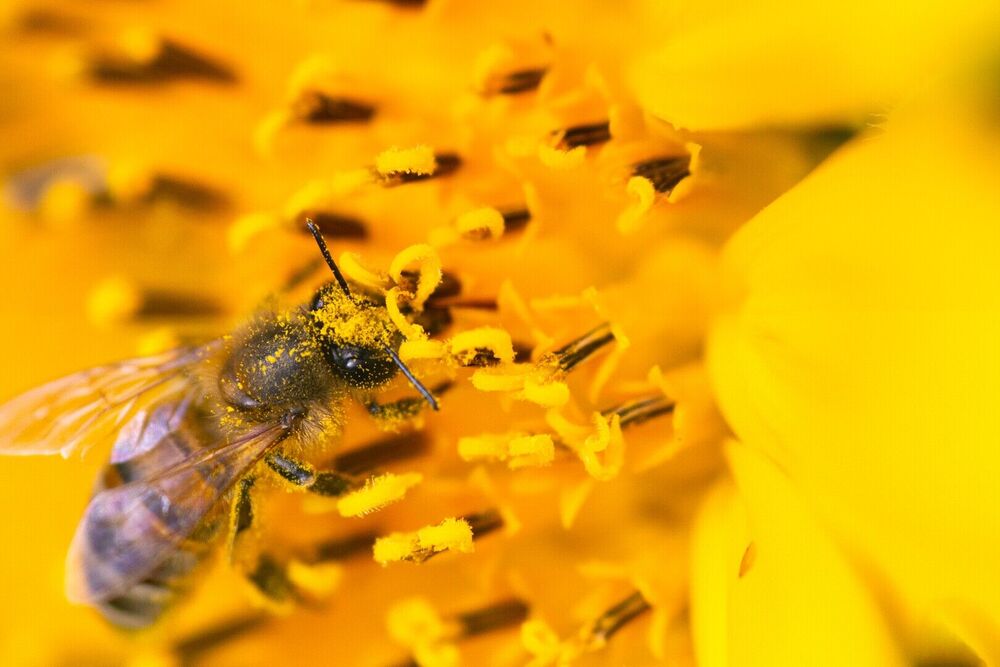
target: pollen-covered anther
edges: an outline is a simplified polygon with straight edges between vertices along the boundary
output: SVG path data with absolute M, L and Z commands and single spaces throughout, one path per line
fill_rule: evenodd
M 461 214 L 455 221 L 455 228 L 461 238 L 473 241 L 496 240 L 503 236 L 505 229 L 505 218 L 497 209 L 490 207 L 481 207 Z
M 177 79 L 197 79 L 219 83 L 233 83 L 237 78 L 230 68 L 198 52 L 171 39 L 163 38 L 144 30 L 135 29 L 124 32 L 119 38 L 116 50 L 98 53 L 92 56 L 86 66 L 87 75 L 98 84 L 150 84 L 161 83 Z
M 363 487 L 354 491 L 340 498 L 337 504 L 339 513 L 345 517 L 357 517 L 364 516 L 379 510 L 386 506 L 403 499 L 408 491 L 422 481 L 423 477 L 420 473 L 413 473 L 399 474 L 388 473 L 368 479 Z
M 317 599 L 324 599 L 328 597 L 336 590 L 344 576 L 344 567 L 335 562 L 315 563 L 307 563 L 294 559 L 288 564 L 287 571 L 289 580 L 300 593 L 304 592 Z
M 568 170 L 576 168 L 583 164 L 586 157 L 587 150 L 586 146 L 580 145 L 572 148 L 564 149 L 551 146 L 542 142 L 537 149 L 538 158 L 545 166 L 555 170 Z
M 376 158 L 373 170 L 376 177 L 384 186 L 394 186 L 449 175 L 461 167 L 461 159 L 456 153 L 435 153 L 429 146 L 420 145 L 410 148 L 391 147 L 379 154 Z
M 511 434 L 485 434 L 477 436 L 462 437 L 458 444 L 459 455 L 463 460 L 471 462 L 481 460 L 506 462 L 511 469 L 548 466 L 555 458 L 555 443 L 549 434 L 535 434 L 513 433 Z
M 599 350 L 617 339 L 611 324 L 604 323 L 579 338 L 556 350 L 545 355 L 536 364 L 504 364 L 495 368 L 481 369 L 475 372 L 471 379 L 473 386 L 481 391 L 492 392 L 510 392 L 518 399 L 525 400 L 547 408 L 558 408 L 569 402 L 570 390 L 564 379 L 566 374 Z
M 379 538 L 374 544 L 373 553 L 375 561 L 383 565 L 398 561 L 422 562 L 436 554 L 446 551 L 457 551 L 463 553 L 470 553 L 474 550 L 473 541 L 473 529 L 469 522 L 460 518 L 449 518 L 436 525 L 423 528 L 415 532 L 405 533 L 394 533 L 388 536 Z
M 410 304 L 415 310 L 420 310 L 428 298 L 435 292 L 443 277 L 443 271 L 440 258 L 434 248 L 426 244 L 417 244 L 406 248 L 395 256 L 390 265 L 389 273 L 391 278 L 404 290 L 413 294 Z M 415 286 L 412 282 L 413 274 L 408 272 L 409 267 L 417 266 L 417 280 Z
M 511 338 L 509 333 L 502 329 L 491 327 L 482 327 L 477 329 L 461 332 L 452 337 L 449 343 L 449 352 L 456 363 L 462 366 L 470 366 L 479 367 L 513 363 L 515 355 Z

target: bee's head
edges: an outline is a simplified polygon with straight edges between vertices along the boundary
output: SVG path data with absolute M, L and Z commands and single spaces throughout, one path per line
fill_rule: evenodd
M 396 351 L 402 340 L 402 335 L 392 322 L 384 303 L 362 294 L 354 295 L 331 255 L 319 229 L 311 220 L 307 220 L 307 225 L 337 282 L 325 285 L 317 292 L 310 306 L 310 314 L 313 319 L 324 354 L 334 373 L 353 386 L 363 388 L 374 388 L 386 383 L 400 370 L 434 410 L 438 409 L 437 401 L 427 388 L 416 378 L 399 357 Z
M 329 283 L 318 290 L 310 305 L 310 315 L 316 328 L 321 349 L 334 374 L 350 385 L 359 388 L 375 388 L 386 383 L 396 375 L 399 368 L 387 349 L 397 349 L 403 338 L 390 320 L 384 306 L 364 298 L 348 296 L 336 283 Z

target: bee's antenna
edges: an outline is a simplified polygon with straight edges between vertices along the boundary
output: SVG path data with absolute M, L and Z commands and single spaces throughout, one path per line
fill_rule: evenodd
M 434 411 L 439 410 L 439 406 L 433 394 L 418 380 L 390 346 L 386 346 L 385 350 L 396 365 L 402 372 L 415 389 L 420 393 Z
M 338 283 L 343 291 L 347 296 L 352 296 L 347 282 L 331 255 L 320 230 L 312 219 L 306 218 L 306 225 L 313 236 L 327 264 L 332 271 Z

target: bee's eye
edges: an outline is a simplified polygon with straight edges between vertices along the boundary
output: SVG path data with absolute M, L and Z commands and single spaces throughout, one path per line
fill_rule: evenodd
M 333 369 L 334 373 L 353 386 L 363 388 L 373 388 L 383 384 L 396 375 L 397 368 L 392 359 L 383 350 L 347 345 L 337 345 L 329 343 L 324 346 L 324 354 Z

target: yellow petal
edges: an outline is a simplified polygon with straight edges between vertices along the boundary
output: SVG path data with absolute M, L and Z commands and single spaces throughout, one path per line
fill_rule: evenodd
M 739 443 L 730 443 L 728 454 L 736 485 L 726 481 L 719 483 L 705 500 L 695 524 L 692 561 L 692 625 L 698 664 L 710 667 L 730 665 L 903 665 L 886 625 L 868 589 L 797 496 L 789 482 L 768 460 Z M 756 554 L 751 563 L 745 556 L 749 548 Z
M 689 129 L 705 130 L 791 123 L 841 122 L 863 118 L 865 114 L 883 112 L 889 105 L 962 59 L 982 44 L 989 34 L 985 26 L 995 25 L 999 5 L 989 0 L 961 0 L 945 3 L 928 0 L 913 0 L 901 12 L 898 3 L 884 0 L 848 0 L 832 3 L 766 0 L 733 6 L 729 3 L 702 3 L 696 11 L 699 19 L 680 26 L 673 22 L 671 35 L 655 43 L 651 51 L 637 59 L 630 75 L 642 105 L 670 122 Z
M 725 416 L 742 440 L 779 461 L 838 534 L 845 536 L 918 614 L 934 617 L 956 606 L 968 611 L 958 617 L 981 619 L 967 634 L 994 638 L 990 650 L 996 656 L 1000 634 L 1000 545 L 998 480 L 1000 476 L 1000 425 L 995 404 L 1000 393 L 1000 206 L 996 144 L 986 132 L 936 120 L 957 118 L 954 114 L 935 114 L 935 118 L 888 127 L 886 134 L 845 151 L 758 216 L 733 240 L 724 257 L 731 300 L 713 327 L 709 345 L 709 365 Z

